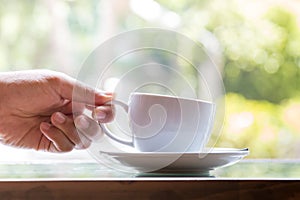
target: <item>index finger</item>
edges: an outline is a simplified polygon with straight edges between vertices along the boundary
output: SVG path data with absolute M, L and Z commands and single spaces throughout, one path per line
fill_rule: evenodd
M 113 98 L 112 93 L 108 92 L 105 92 L 87 85 L 72 78 L 67 76 L 65 76 L 60 80 L 60 84 L 58 90 L 60 96 L 66 99 L 72 100 L 78 102 L 84 103 L 97 106 L 102 105 L 107 102 L 111 100 Z

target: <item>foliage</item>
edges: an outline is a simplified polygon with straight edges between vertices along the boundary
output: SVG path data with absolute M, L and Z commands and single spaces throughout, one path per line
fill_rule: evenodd
M 300 57 L 299 52 L 300 31 L 295 21 L 295 16 L 281 9 L 271 9 L 264 19 L 249 25 L 244 24 L 229 30 L 225 31 L 225 36 L 222 30 L 220 34 L 225 43 L 229 35 L 231 41 L 225 48 L 227 49 L 226 54 L 225 74 L 224 81 L 228 92 L 236 92 L 242 94 L 246 97 L 252 99 L 266 100 L 277 103 L 287 98 L 293 97 L 295 94 L 299 94 L 300 78 L 300 67 L 298 61 Z M 287 19 L 283 24 L 281 19 Z M 276 87 L 276 92 L 273 91 Z
M 224 56 L 224 82 L 227 92 L 233 92 L 241 94 L 249 99 L 266 100 L 276 103 L 299 94 L 300 78 L 300 31 L 295 13 L 292 13 L 286 8 L 270 4 L 269 6 L 263 1 L 257 1 L 256 8 L 251 8 L 251 3 L 244 1 L 235 0 L 223 1 L 219 0 L 207 1 L 184 1 L 184 3 L 180 3 L 174 0 L 172 1 L 159 0 L 162 4 L 174 10 L 182 16 L 184 24 L 182 25 L 184 30 L 191 33 L 194 38 L 200 32 L 199 29 L 205 28 L 212 32 L 219 41 L 222 47 Z M 258 6 L 267 7 L 263 13 L 253 14 Z M 276 92 L 273 91 L 276 87 Z
M 250 100 L 238 94 L 229 93 L 226 97 L 226 118 L 224 124 L 223 133 L 215 146 L 243 148 L 248 147 L 251 153 L 249 157 L 258 158 L 285 158 L 283 157 L 297 158 L 299 154 L 300 128 L 298 121 L 300 114 L 300 104 L 299 98 L 294 98 L 280 104 L 275 104 L 265 101 Z

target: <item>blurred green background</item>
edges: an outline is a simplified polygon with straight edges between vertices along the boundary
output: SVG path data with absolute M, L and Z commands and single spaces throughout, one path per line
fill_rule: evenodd
M 217 62 L 223 75 L 226 92 L 226 115 L 222 133 L 216 145 L 222 147 L 250 148 L 252 158 L 299 158 L 300 152 L 300 1 L 294 0 L 278 1 L 262 0 L 125 0 L 29 0 L 0 0 L 0 71 L 44 68 L 62 71 L 72 76 L 76 76 L 82 64 L 91 51 L 106 39 L 120 32 L 133 29 L 147 27 L 159 27 L 171 29 L 178 31 L 197 41 L 204 42 L 218 59 Z M 206 42 L 205 38 L 210 38 L 212 42 Z

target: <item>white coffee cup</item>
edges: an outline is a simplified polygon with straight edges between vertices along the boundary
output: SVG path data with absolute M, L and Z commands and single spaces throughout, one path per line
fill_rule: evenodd
M 105 134 L 114 140 L 122 144 L 129 145 L 142 152 L 201 152 L 209 140 L 211 130 L 214 122 L 215 104 L 211 102 L 204 101 L 196 99 L 180 98 L 171 96 L 143 93 L 132 93 L 130 96 L 128 105 L 120 101 L 112 100 L 112 104 L 122 106 L 128 114 L 129 120 L 129 126 L 131 131 L 132 137 L 131 141 L 126 141 L 117 137 L 116 135 L 109 130 L 105 124 L 100 124 Z

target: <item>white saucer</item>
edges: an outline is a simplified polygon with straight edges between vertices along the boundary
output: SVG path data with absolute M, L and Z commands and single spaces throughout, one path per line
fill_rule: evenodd
M 234 164 L 249 154 L 249 149 L 219 148 L 213 148 L 210 152 L 206 153 L 189 153 L 157 152 L 153 153 L 143 152 L 136 153 L 120 152 L 107 152 L 101 151 L 100 153 L 105 156 L 112 158 L 121 164 L 139 171 L 140 172 L 147 172 L 170 173 L 205 173 L 215 169 L 227 166 Z

